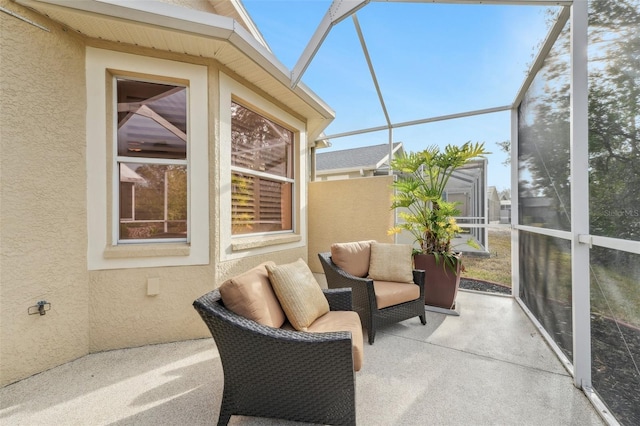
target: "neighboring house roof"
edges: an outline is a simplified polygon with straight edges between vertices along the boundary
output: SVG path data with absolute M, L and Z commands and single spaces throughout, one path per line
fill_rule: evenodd
M 216 12 L 230 14 L 224 16 L 157 1 L 132 0 L 128 1 L 108 0 L 14 0 L 19 4 L 32 9 L 87 37 L 170 52 L 177 52 L 195 57 L 211 58 L 224 65 L 227 69 L 250 82 L 306 119 L 309 145 L 313 144 L 321 132 L 335 117 L 335 113 L 327 104 L 305 85 L 294 86 L 291 73 L 271 52 L 248 15 L 236 0 L 225 0 L 219 4 L 211 2 Z
M 316 154 L 316 174 L 320 175 L 338 172 L 366 170 L 377 170 L 387 163 L 389 152 L 389 144 L 381 144 L 379 145 L 327 152 Z M 395 156 L 402 149 L 402 142 L 397 142 L 393 144 L 393 152 Z

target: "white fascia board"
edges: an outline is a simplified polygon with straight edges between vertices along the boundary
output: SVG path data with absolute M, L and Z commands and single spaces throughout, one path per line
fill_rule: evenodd
M 252 35 L 259 40 L 259 41 L 267 50 L 271 52 L 271 49 L 253 20 L 243 5 L 240 0 L 229 0 L 230 3 L 236 11 L 242 20 L 249 29 Z
M 294 67 L 291 74 L 291 88 L 297 86 L 307 68 L 313 59 L 332 27 L 358 10 L 366 5 L 371 0 L 356 0 L 350 1 L 334 0 L 330 6 L 303 52 Z
M 234 29 L 234 19 L 214 14 L 209 14 L 195 10 L 181 7 L 158 1 L 146 1 L 132 0 L 128 1 L 118 0 L 14 0 L 19 4 L 37 9 L 37 3 L 41 3 L 64 7 L 70 9 L 118 18 L 129 21 L 134 21 L 184 31 L 190 33 L 196 33 L 226 40 Z
M 129 0 L 13 0 L 20 4 L 38 12 L 38 4 L 44 4 L 57 6 L 82 12 L 91 13 L 138 23 L 161 27 L 185 33 L 193 34 L 227 41 L 246 55 L 254 62 L 311 106 L 326 120 L 334 120 L 335 112 L 311 90 L 306 86 L 302 84 L 294 88 L 291 82 L 291 72 L 275 57 L 271 51 L 232 18 L 199 11 L 157 1 Z

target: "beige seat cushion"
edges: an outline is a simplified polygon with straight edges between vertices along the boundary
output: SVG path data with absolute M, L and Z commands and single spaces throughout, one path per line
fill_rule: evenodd
M 371 252 L 369 270 L 369 277 L 374 280 L 384 281 L 409 283 L 413 282 L 412 246 L 408 244 L 387 244 L 375 242 L 371 244 Z
M 266 265 L 273 289 L 289 321 L 296 330 L 305 331 L 315 320 L 329 311 L 329 304 L 320 287 L 308 266 L 301 258 L 295 262 L 281 265 Z
M 351 332 L 352 340 L 352 349 L 354 365 L 354 370 L 359 371 L 363 364 L 364 353 L 363 350 L 363 336 L 362 327 L 359 315 L 355 312 L 351 311 L 330 311 L 316 320 L 309 326 L 307 331 L 317 333 L 326 332 L 347 331 Z
M 366 277 L 369 271 L 370 257 L 370 246 L 375 240 L 362 241 L 343 243 L 333 243 L 330 248 L 332 261 L 343 270 L 357 277 Z
M 377 306 L 380 309 L 387 307 L 414 300 L 420 298 L 420 290 L 419 286 L 415 284 L 383 281 L 374 281 L 374 288 Z
M 285 314 L 273 290 L 268 277 L 266 266 L 271 265 L 275 266 L 275 263 L 270 261 L 261 264 L 252 269 L 225 281 L 219 288 L 222 300 L 227 308 L 235 313 L 264 325 L 277 328 L 281 327 L 285 320 Z

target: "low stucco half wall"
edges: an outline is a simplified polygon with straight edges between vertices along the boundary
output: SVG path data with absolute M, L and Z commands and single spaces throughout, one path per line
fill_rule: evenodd
M 373 239 L 379 242 L 394 243 L 394 237 L 387 235 L 388 229 L 394 225 L 394 212 L 390 209 L 392 189 L 393 176 L 378 176 L 343 180 L 310 182 L 309 187 L 309 244 L 308 263 L 313 272 L 319 273 L 323 272 L 316 253 L 329 250 L 331 244 L 335 242 L 344 242 Z

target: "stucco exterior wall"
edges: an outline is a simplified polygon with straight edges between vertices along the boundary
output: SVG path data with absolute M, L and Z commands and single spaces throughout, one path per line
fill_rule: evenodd
M 221 262 L 218 244 L 222 227 L 219 208 L 220 186 L 225 177 L 220 175 L 219 78 L 220 65 L 213 60 L 89 39 L 65 30 L 58 24 L 7 0 L 0 0 L 2 6 L 49 28 L 51 32 L 44 31 L 6 14 L 0 13 L 2 27 L 0 73 L 2 96 L 0 111 L 2 125 L 0 160 L 0 387 L 92 352 L 211 336 L 192 305 L 194 299 L 218 286 L 226 279 L 266 260 L 272 260 L 279 264 L 307 258 L 307 246 L 290 247 L 273 246 L 256 254 L 248 251 L 246 256 Z M 209 264 L 190 266 L 129 268 L 89 271 L 87 267 L 87 177 L 92 171 L 86 160 L 86 110 L 85 54 L 87 46 L 207 66 L 208 79 L 209 129 L 208 135 L 209 237 Z M 27 308 L 40 300 L 51 302 L 51 310 L 44 315 L 27 315 Z M 306 199 L 300 202 L 300 211 L 307 212 Z
M 381 242 L 394 243 L 394 237 L 387 235 L 388 229 L 394 225 L 394 212 L 390 209 L 391 201 L 393 176 L 379 176 L 344 180 L 310 182 L 309 187 L 309 242 L 308 263 L 312 271 L 316 273 L 323 273 L 322 269 L 316 253 L 328 251 L 333 242 L 346 242 L 371 239 Z
M 0 0 L 2 6 L 50 29 L 45 31 L 7 14 L 0 13 L 1 36 L 0 43 L 0 85 L 1 89 L 0 116 L 1 128 L 0 160 L 0 386 L 87 354 L 89 339 L 89 292 L 86 265 L 86 203 L 85 134 L 84 47 L 81 39 L 64 31 L 50 21 L 6 0 Z M 51 308 L 45 315 L 28 315 L 28 308 L 42 300 L 49 301 Z

